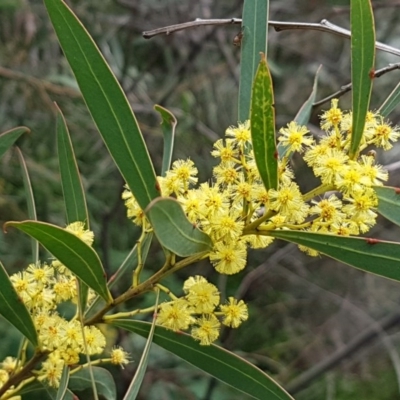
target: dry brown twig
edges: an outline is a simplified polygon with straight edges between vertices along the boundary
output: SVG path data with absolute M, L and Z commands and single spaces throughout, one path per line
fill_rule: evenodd
M 352 36 L 350 31 L 332 23 L 325 19 L 324 19 L 319 23 L 305 23 L 291 22 L 269 21 L 269 25 L 273 27 L 278 32 L 288 30 L 316 30 L 331 33 L 342 37 L 349 38 Z M 175 32 L 200 26 L 217 25 L 224 25 L 241 24 L 242 19 L 238 18 L 231 18 L 229 19 L 197 19 L 193 21 L 163 27 L 148 31 L 143 32 L 143 37 L 148 39 L 161 34 L 168 35 Z M 334 98 L 338 98 L 351 90 L 352 85 L 350 82 L 349 84 L 342 86 L 341 89 L 329 96 L 314 103 L 312 107 L 317 107 L 325 103 Z M 394 55 L 400 56 L 400 50 L 377 41 L 376 44 L 376 48 Z M 374 76 L 376 79 L 386 73 L 400 68 L 400 63 L 391 64 L 379 70 L 375 71 Z

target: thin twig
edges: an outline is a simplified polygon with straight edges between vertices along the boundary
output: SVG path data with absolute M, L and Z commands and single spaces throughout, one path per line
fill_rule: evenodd
M 220 25 L 242 24 L 242 19 L 238 18 L 222 19 L 202 19 L 198 18 L 196 20 L 178 24 L 176 24 L 148 31 L 144 31 L 142 34 L 144 38 L 148 39 L 153 37 L 159 35 L 163 34 L 168 35 L 175 32 L 199 26 Z
M 352 86 L 352 82 L 347 84 L 341 87 L 341 89 L 334 93 L 314 103 L 313 102 L 313 107 L 317 107 L 331 100 L 332 99 L 340 97 L 351 90 Z M 400 69 L 400 63 L 392 63 L 387 66 L 375 71 L 374 74 L 374 78 L 378 78 L 387 73 L 394 70 L 399 69 Z
M 334 24 L 325 19 L 324 19 L 319 23 L 306 23 L 294 22 L 272 21 L 267 22 L 271 26 L 278 32 L 286 30 L 314 30 L 332 33 L 343 37 L 350 38 L 352 33 L 348 30 Z M 219 19 L 202 19 L 198 18 L 193 21 L 172 25 L 143 32 L 143 37 L 147 39 L 162 34 L 168 35 L 175 32 L 200 26 L 215 25 L 224 25 L 241 24 L 243 20 L 239 18 Z M 400 50 L 380 42 L 376 42 L 376 48 L 395 55 L 400 56 Z

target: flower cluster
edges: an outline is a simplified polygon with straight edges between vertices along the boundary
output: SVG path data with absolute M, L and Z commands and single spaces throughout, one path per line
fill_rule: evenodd
M 266 233 L 272 229 L 298 229 L 342 235 L 356 235 L 367 232 L 375 223 L 377 202 L 374 186 L 380 185 L 388 179 L 388 173 L 375 161 L 375 151 L 360 153 L 369 146 L 381 147 L 387 151 L 400 136 L 398 127 L 393 127 L 377 113 L 369 112 L 367 118 L 358 156 L 350 159 L 349 152 L 352 128 L 352 113 L 342 111 L 338 106 L 338 99 L 333 99 L 331 108 L 321 115 L 321 125 L 324 135 L 317 140 L 310 136 L 308 129 L 293 122 L 281 129 L 278 148 L 281 155 L 278 161 L 279 183 L 277 188 L 266 191 L 259 175 L 253 155 L 249 122 L 227 129 L 225 138 L 217 141 L 211 154 L 221 160 L 213 171 L 213 181 L 200 184 L 199 188 L 191 188 L 197 181 L 197 170 L 191 160 L 175 162 L 166 176 L 159 178 L 163 196 L 175 196 L 182 206 L 189 220 L 209 235 L 213 241 L 215 247 L 208 257 L 218 272 L 225 274 L 235 274 L 246 266 L 247 247 L 264 248 L 273 241 Z M 321 186 L 306 194 L 302 194 L 290 166 L 290 157 L 295 152 L 304 153 L 304 159 L 321 182 Z M 139 225 L 145 218 L 130 191 L 126 190 L 124 194 L 129 216 Z M 246 227 L 258 219 L 261 223 L 257 225 L 257 234 L 246 234 Z
M 245 268 L 248 248 L 266 248 L 274 239 L 268 235 L 271 230 L 283 229 L 298 230 L 340 235 L 356 235 L 367 232 L 376 222 L 377 197 L 374 188 L 388 179 L 388 173 L 376 162 L 374 150 L 361 154 L 368 146 L 381 147 L 387 151 L 400 136 L 399 128 L 390 126 L 378 113 L 368 112 L 363 135 L 357 155 L 351 158 L 349 153 L 352 129 L 352 113 L 342 111 L 338 106 L 338 100 L 334 98 L 330 109 L 321 115 L 321 128 L 323 135 L 319 138 L 312 137 L 307 127 L 291 122 L 280 130 L 278 150 L 278 187 L 266 190 L 257 169 L 253 151 L 249 121 L 226 130 L 226 138 L 217 140 L 211 154 L 221 161 L 213 170 L 213 180 L 197 185 L 197 169 L 191 160 L 176 160 L 165 176 L 158 178 L 162 195 L 175 197 L 180 203 L 188 219 L 212 238 L 213 248 L 208 256 L 218 273 L 231 275 Z M 216 287 L 197 276 L 190 284 L 185 284 L 184 297 L 162 305 L 157 322 L 173 330 L 187 329 L 192 325 L 192 335 L 203 344 L 208 344 L 217 338 L 220 323 L 214 311 L 220 299 Z M 321 183 L 318 187 L 307 193 L 302 193 L 290 165 L 291 157 L 296 152 L 303 154 L 304 159 Z M 240 323 L 233 315 L 247 316 L 244 303 L 229 298 L 229 305 L 220 307 L 221 313 L 228 313 L 223 323 L 235 327 Z M 128 215 L 137 225 L 149 224 L 131 192 L 128 188 L 123 194 Z M 299 245 L 301 249 L 314 257 L 318 252 Z M 202 292 L 204 304 L 196 297 L 197 289 Z M 193 313 L 203 315 L 196 319 Z
M 246 304 L 242 300 L 238 301 L 232 297 L 229 298 L 227 304 L 220 305 L 220 295 L 216 287 L 201 276 L 191 277 L 185 281 L 183 288 L 185 296 L 173 300 L 162 304 L 159 312 L 157 316 L 157 323 L 167 328 L 175 331 L 191 329 L 191 333 L 192 337 L 200 341 L 201 345 L 209 345 L 218 338 L 221 326 L 220 317 L 223 324 L 229 327 L 237 328 L 242 322 L 247 320 L 248 316 L 248 312 Z M 216 310 L 219 305 L 219 311 Z
M 17 293 L 31 314 L 37 331 L 41 350 L 50 352 L 48 358 L 42 363 L 42 367 L 38 374 L 38 378 L 46 381 L 51 387 L 58 387 L 64 365 L 72 366 L 79 363 L 80 355 L 84 354 L 91 355 L 101 354 L 104 350 L 106 343 L 103 333 L 95 326 L 82 326 L 77 318 L 68 320 L 60 315 L 57 308 L 60 304 L 69 301 L 77 304 L 77 281 L 75 276 L 62 264 L 58 260 L 54 260 L 50 265 L 37 263 L 29 265 L 26 270 L 14 274 L 10 278 Z M 93 232 L 84 229 L 84 223 L 77 222 L 67 226 L 66 230 L 76 235 L 88 245 L 93 244 Z M 0 370 L 0 387 L 8 379 L 3 379 L 11 372 L 15 373 L 19 370 L 15 359 L 12 363 L 11 357 L 7 357 Z M 121 349 L 113 349 L 119 354 L 115 355 L 111 354 L 111 359 L 119 360 L 118 364 L 122 365 L 126 363 L 127 358 L 121 357 Z M 89 290 L 89 300 L 94 297 L 94 293 Z

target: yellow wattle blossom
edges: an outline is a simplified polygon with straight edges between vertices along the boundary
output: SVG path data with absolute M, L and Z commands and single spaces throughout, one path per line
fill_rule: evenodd
M 42 368 L 39 375 L 45 379 L 49 386 L 56 388 L 58 388 L 60 381 L 64 365 L 64 361 L 57 352 L 55 352 L 50 354 L 47 360 L 42 363 Z
M 125 205 L 127 209 L 127 217 L 132 220 L 135 225 L 139 226 L 143 226 L 143 224 L 146 218 L 144 212 L 140 207 L 132 193 L 126 185 L 126 188 L 122 194 L 122 198 L 125 202 Z
M 219 242 L 215 243 L 214 248 L 212 252 L 209 257 L 216 270 L 220 273 L 224 274 L 229 275 L 235 274 L 241 271 L 245 267 L 247 254 L 246 246 L 244 241 L 230 241 L 229 243 Z
M 243 300 L 239 300 L 239 301 L 232 297 L 229 297 L 227 303 L 227 304 L 219 306 L 224 317 L 222 323 L 227 326 L 234 328 L 237 328 L 240 324 L 248 319 L 248 309 L 246 305 Z
M 221 324 L 216 316 L 212 314 L 207 315 L 203 316 L 196 321 L 196 326 L 192 327 L 191 333 L 192 337 L 200 342 L 201 345 L 209 345 L 215 341 L 219 336 L 220 328 Z
M 160 310 L 157 315 L 157 324 L 161 325 L 165 327 L 174 331 L 184 330 L 188 329 L 190 325 L 194 322 L 194 317 L 192 317 L 193 310 L 188 302 L 184 299 L 179 299 L 179 300 L 161 304 Z
M 199 314 L 206 313 L 212 313 L 218 304 L 219 304 L 220 298 L 219 292 L 215 285 L 210 283 L 201 281 L 193 284 L 187 289 L 187 293 L 186 298 L 188 302 L 193 308 L 194 312 Z
M 341 200 L 336 197 L 337 196 L 333 194 L 326 198 L 319 201 L 313 201 L 314 206 L 311 207 L 310 212 L 311 215 L 315 215 L 317 218 L 313 222 L 314 226 L 318 225 L 321 226 L 336 223 L 343 221 L 346 217 L 346 213 L 343 212 L 342 209 L 343 204 Z
M 239 148 L 243 149 L 245 145 L 249 143 L 251 141 L 250 122 L 248 119 L 246 122 L 238 124 L 238 127 L 232 127 L 234 126 L 229 127 L 226 131 L 226 136 L 234 138 L 234 142 L 232 142 L 236 144 L 240 147 Z
M 400 132 L 398 127 L 393 127 L 389 124 L 382 121 L 379 121 L 375 127 L 372 134 L 373 137 L 370 141 L 370 143 L 378 147 L 382 147 L 384 150 L 388 150 L 393 147 L 392 142 L 397 141 L 400 136 Z
M 302 223 L 307 216 L 308 211 L 309 207 L 304 201 L 301 193 L 297 184 L 292 182 L 288 185 L 282 185 L 279 190 L 271 189 L 269 191 L 269 203 L 270 209 L 276 211 L 281 215 L 286 217 L 287 222 L 291 222 Z
M 8 372 L 9 373 L 14 373 L 17 369 L 18 364 L 18 360 L 16 358 L 9 356 L 7 356 L 1 363 L 2 369 Z
M 111 351 L 111 356 L 110 354 L 112 364 L 121 366 L 121 368 L 124 368 L 124 365 L 128 364 L 130 362 L 129 359 L 129 355 L 123 348 L 119 346 L 115 346 Z
M 106 344 L 105 338 L 102 332 L 95 326 L 91 325 L 92 326 L 84 326 L 84 341 L 86 341 L 86 346 L 82 347 L 86 350 L 87 348 L 87 354 L 91 355 L 98 354 L 102 353 Z
M 214 144 L 214 149 L 211 153 L 211 155 L 215 157 L 219 157 L 221 159 L 221 163 L 224 164 L 228 162 L 234 162 L 236 158 L 237 160 L 238 155 L 238 151 L 235 149 L 234 144 L 235 140 L 231 139 L 222 140 L 224 139 L 218 139 Z
M 306 135 L 310 132 L 305 126 L 301 126 L 293 121 L 288 124 L 286 128 L 281 128 L 280 130 L 281 136 L 277 139 L 282 145 L 286 147 L 289 152 L 302 152 L 305 146 L 311 146 L 314 141 L 312 137 Z
M 321 155 L 315 162 L 313 166 L 314 175 L 321 178 L 322 183 L 329 185 L 333 185 L 336 183 L 336 179 L 340 176 L 341 169 L 345 166 L 349 159 L 347 154 L 341 150 L 328 148 L 325 154 Z
M 321 129 L 325 130 L 325 131 L 329 130 L 333 128 L 337 128 L 340 124 L 342 122 L 343 114 L 342 110 L 338 108 L 338 99 L 333 99 L 331 103 L 332 105 L 330 109 L 324 112 L 321 116 Z
M 68 225 L 65 229 L 70 232 L 74 234 L 78 237 L 88 245 L 90 246 L 93 244 L 94 238 L 94 234 L 91 230 L 85 229 L 85 223 L 80 221 L 78 221 Z

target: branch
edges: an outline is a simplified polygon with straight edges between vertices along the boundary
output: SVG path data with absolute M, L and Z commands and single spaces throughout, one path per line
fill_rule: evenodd
M 238 18 L 222 19 L 203 19 L 197 18 L 196 20 L 183 23 L 179 24 L 176 24 L 148 31 L 144 31 L 142 34 L 145 39 L 148 39 L 161 34 L 170 35 L 170 34 L 178 31 L 187 29 L 199 26 L 222 25 L 241 24 L 242 19 Z
M 277 32 L 288 30 L 314 30 L 332 33 L 343 37 L 350 38 L 352 33 L 348 30 L 334 24 L 325 19 L 324 19 L 319 23 L 303 23 L 293 22 L 271 21 L 268 22 L 269 26 L 274 27 Z M 200 26 L 219 25 L 223 26 L 224 25 L 241 24 L 243 20 L 239 18 L 221 19 L 203 19 L 197 18 L 196 20 L 155 29 L 153 30 L 143 32 L 143 37 L 147 39 L 163 34 L 168 35 L 175 32 Z M 376 42 L 376 48 L 395 55 L 400 56 L 400 50 L 380 42 Z
M 314 103 L 313 104 L 313 108 L 314 108 L 327 102 L 332 99 L 340 97 L 351 90 L 352 88 L 352 83 L 349 83 L 341 87 L 341 89 L 325 98 Z M 400 63 L 394 63 L 375 71 L 374 74 L 374 78 L 378 78 L 387 73 L 394 70 L 399 69 L 400 69 Z

